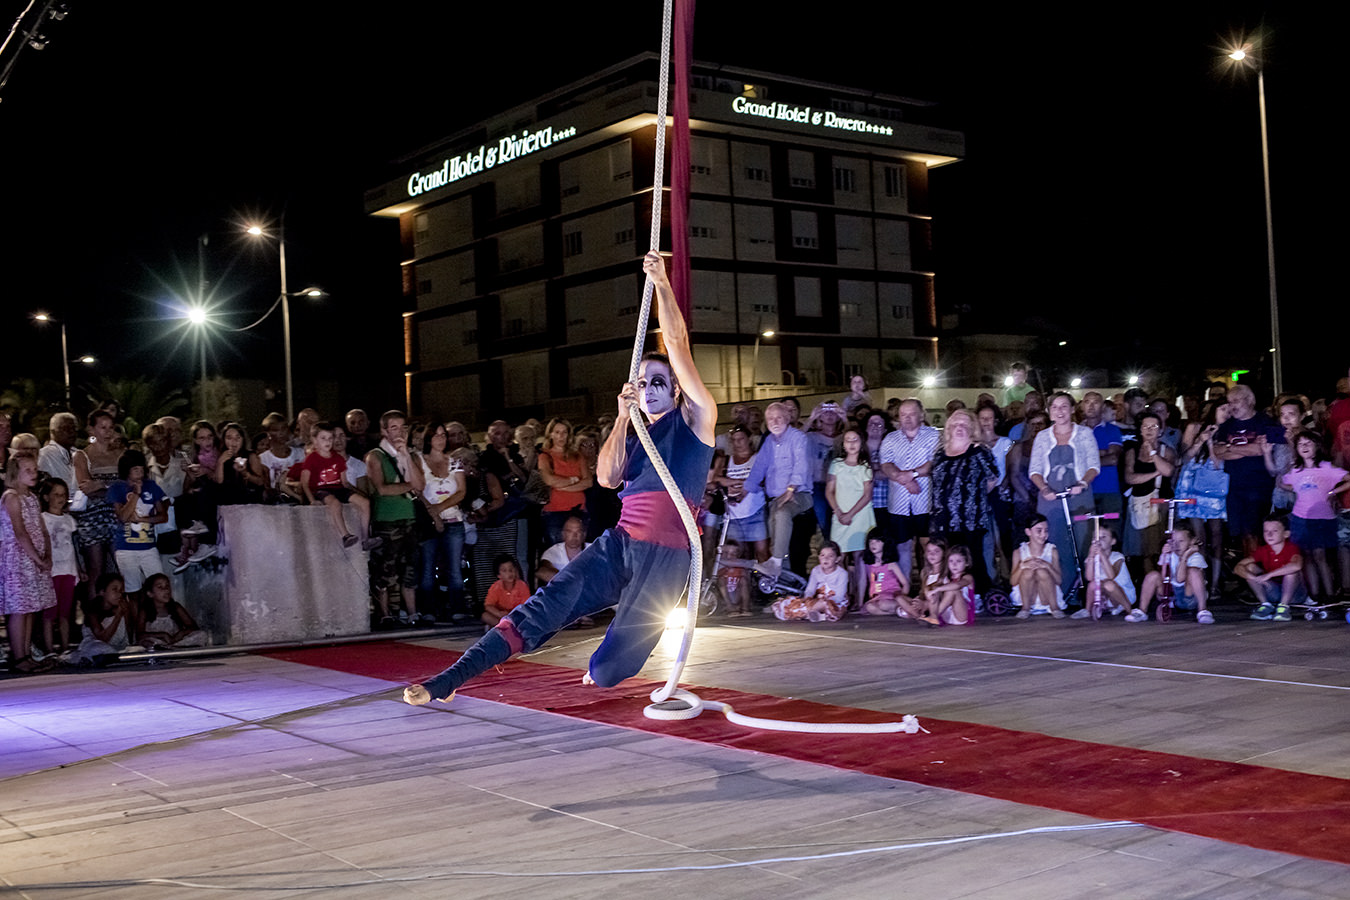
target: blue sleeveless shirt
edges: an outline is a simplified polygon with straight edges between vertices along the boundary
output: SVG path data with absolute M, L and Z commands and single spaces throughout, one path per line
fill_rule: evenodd
M 678 514 L 656 470 L 636 435 L 632 434 L 626 438 L 627 461 L 623 473 L 625 484 L 619 495 L 624 505 L 618 525 L 636 539 L 686 550 L 689 544 Z M 685 421 L 682 411 L 677 407 L 648 428 L 650 435 L 691 509 L 696 509 L 702 501 L 714 448 L 702 442 Z

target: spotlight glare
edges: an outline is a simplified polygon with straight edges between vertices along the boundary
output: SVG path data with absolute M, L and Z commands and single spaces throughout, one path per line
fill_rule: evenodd
M 922 386 L 928 388 L 935 387 L 937 379 L 934 375 L 925 375 L 922 380 Z
M 187 317 L 191 324 L 200 326 L 206 322 L 207 318 L 206 310 L 202 307 L 194 306 L 187 311 Z
M 1133 386 L 1138 384 L 1139 380 L 1139 375 L 1130 375 L 1127 380 L 1129 385 Z
M 1070 383 L 1072 388 L 1078 388 L 1082 386 L 1082 377 L 1073 377 Z
M 1004 377 L 1003 382 L 1004 387 L 1011 387 L 1014 383 L 1011 375 L 1009 375 Z

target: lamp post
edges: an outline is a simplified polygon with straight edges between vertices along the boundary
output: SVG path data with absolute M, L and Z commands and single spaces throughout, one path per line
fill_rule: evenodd
M 757 400 L 757 367 L 761 338 L 768 339 L 773 338 L 776 333 L 773 329 L 767 330 L 757 330 L 752 357 L 751 390 L 751 401 Z
M 1261 136 L 1264 191 L 1271 332 L 1272 374 L 1274 391 L 1277 396 L 1283 392 L 1282 367 L 1283 357 L 1280 337 L 1272 215 L 1266 102 L 1264 88 L 1263 67 L 1259 59 L 1251 53 L 1252 45 L 1245 43 L 1232 49 L 1225 55 L 1236 65 L 1254 68 L 1257 74 L 1258 101 Z
M 64 319 L 58 319 L 45 312 L 37 312 L 30 315 L 33 320 L 41 324 L 58 323 L 61 331 L 61 348 L 63 371 L 64 393 L 67 410 L 72 406 L 71 391 L 70 362 L 75 361 L 91 366 L 96 360 L 92 355 L 84 355 L 73 360 L 69 356 L 66 324 Z
M 289 300 L 291 296 L 303 295 L 315 298 L 324 296 L 324 292 L 318 288 L 312 287 L 293 293 L 288 291 L 286 252 L 283 217 L 278 226 L 277 234 L 279 249 L 280 273 L 280 291 L 278 299 L 282 309 L 284 353 L 286 404 L 288 422 L 295 419 L 294 406 L 292 356 Z M 245 229 L 248 234 L 257 237 L 267 235 L 262 226 L 254 225 Z M 276 306 L 276 302 L 256 323 L 246 327 L 251 328 L 265 319 Z

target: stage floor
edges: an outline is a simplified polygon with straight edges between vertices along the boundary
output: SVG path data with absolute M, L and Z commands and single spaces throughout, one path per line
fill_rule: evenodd
M 1283 852 L 1076 814 L 768 754 L 463 696 L 447 707 L 412 708 L 399 701 L 400 683 L 266 656 L 239 655 L 3 680 L 0 686 L 0 883 L 21 897 L 181 897 L 207 886 L 245 889 L 250 897 L 593 897 L 599 890 L 636 898 L 694 891 L 709 897 L 990 898 L 1342 898 L 1350 894 L 1350 866 Z M 1235 608 L 1214 626 L 997 620 L 972 628 L 925 629 L 890 620 L 800 626 L 760 618 L 698 629 L 685 682 L 937 720 L 992 727 L 1350 780 L 1350 631 L 1343 621 L 1277 624 L 1241 621 Z M 600 632 L 568 631 L 529 659 L 580 674 Z M 1346 819 L 1343 805 L 1302 812 L 1309 835 Z M 656 652 L 643 675 L 659 681 L 667 673 L 674 643 Z M 464 649 L 469 640 L 442 637 L 415 641 L 422 648 Z M 897 734 L 891 753 L 912 754 L 923 745 Z

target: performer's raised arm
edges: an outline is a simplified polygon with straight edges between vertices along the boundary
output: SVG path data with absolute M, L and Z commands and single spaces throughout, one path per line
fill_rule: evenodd
M 661 255 L 651 250 L 644 259 L 644 269 L 653 280 L 657 305 L 657 313 L 671 370 L 684 397 L 683 411 L 686 421 L 700 439 L 709 445 L 713 445 L 717 411 L 716 402 L 704 384 L 694 363 L 687 324 L 678 306 Z M 645 385 L 640 382 L 637 386 L 639 393 L 645 393 Z

